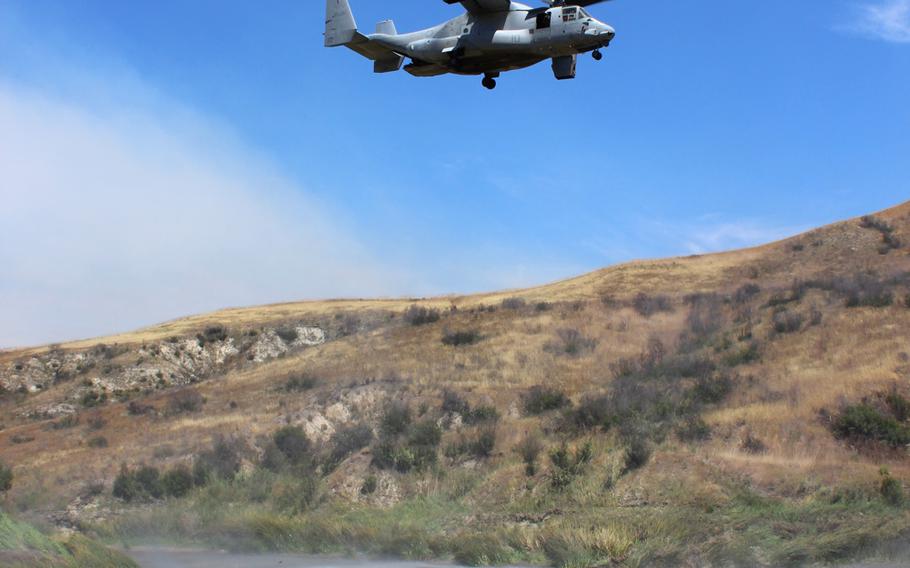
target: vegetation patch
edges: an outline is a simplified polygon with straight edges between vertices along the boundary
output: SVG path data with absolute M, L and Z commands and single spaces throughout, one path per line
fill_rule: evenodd
M 867 403 L 845 406 L 831 423 L 832 432 L 839 438 L 853 441 L 866 442 L 879 442 L 895 448 L 910 444 L 910 428 L 899 421 L 893 416 L 885 413 L 875 406 Z
M 472 345 L 480 341 L 482 337 L 478 331 L 474 330 L 463 330 L 459 331 L 451 331 L 444 334 L 441 340 L 444 345 L 455 347 L 466 346 Z
M 561 409 L 571 405 L 571 402 L 564 392 L 556 388 L 540 385 L 532 387 L 522 398 L 523 408 L 526 415 L 539 415 L 548 412 Z
M 427 308 L 422 306 L 412 305 L 405 312 L 403 317 L 404 321 L 413 326 L 419 326 L 434 323 L 441 319 L 441 315 L 439 309 Z

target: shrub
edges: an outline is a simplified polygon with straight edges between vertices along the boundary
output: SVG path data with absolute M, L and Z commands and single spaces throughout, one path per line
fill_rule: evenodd
M 706 377 L 700 378 L 690 392 L 692 399 L 698 403 L 705 404 L 716 404 L 723 401 L 732 391 L 733 387 L 733 382 L 731 378 L 725 375 L 714 377 Z
M 759 361 L 761 357 L 759 345 L 757 341 L 751 341 L 746 346 L 725 355 L 723 362 L 729 367 L 735 367 Z
M 14 476 L 12 468 L 0 461 L 0 494 L 4 494 L 9 491 L 12 487 Z
M 557 410 L 570 405 L 570 401 L 563 391 L 554 388 L 541 385 L 538 385 L 531 388 L 523 397 L 523 407 L 526 414 L 531 415 L 539 415 L 550 411 Z
M 751 283 L 747 283 L 736 290 L 733 295 L 733 301 L 738 304 L 744 304 L 760 293 L 761 289 L 757 284 Z
M 112 489 L 112 495 L 126 502 L 130 502 L 139 497 L 141 493 L 141 489 L 133 473 L 123 464 L 119 473 L 114 482 Z
M 652 296 L 642 292 L 635 296 L 632 304 L 634 309 L 641 315 L 645 317 L 650 317 L 655 314 L 661 312 L 669 312 L 673 310 L 672 301 L 667 295 L 658 295 Z
M 137 401 L 131 401 L 127 407 L 127 411 L 129 415 L 136 416 L 144 415 L 154 411 L 154 407 L 149 405 L 143 404 Z
M 550 473 L 551 486 L 558 491 L 564 490 L 572 482 L 574 478 L 582 473 L 587 465 L 593 457 L 593 448 L 590 442 L 587 442 L 573 452 L 571 452 L 565 443 L 550 453 L 550 459 L 553 467 Z
M 801 329 L 803 321 L 803 316 L 798 313 L 785 310 L 774 312 L 772 319 L 772 323 L 774 331 L 780 334 L 791 333 L 797 332 Z
M 896 448 L 910 444 L 910 428 L 902 425 L 893 417 L 884 415 L 874 406 L 863 403 L 845 407 L 832 423 L 832 430 L 837 437 L 844 439 L 881 442 Z
M 108 394 L 103 391 L 89 390 L 83 394 L 81 401 L 82 405 L 88 408 L 96 407 L 102 405 L 108 401 Z
M 545 347 L 545 350 L 558 355 L 566 355 L 572 357 L 579 356 L 587 352 L 595 349 L 597 344 L 596 340 L 584 336 L 579 330 L 571 328 L 564 328 L 556 331 L 557 341 L 548 343 Z
M 695 294 L 686 298 L 691 307 L 686 320 L 687 330 L 696 342 L 717 332 L 723 325 L 722 298 L 716 294 Z
M 412 420 L 411 411 L 409 406 L 406 402 L 390 400 L 387 404 L 380 422 L 380 429 L 382 433 L 391 436 L 396 436 L 404 433 L 410 427 Z
M 285 343 L 292 343 L 296 342 L 299 337 L 299 333 L 295 327 L 283 327 L 275 329 L 275 334 Z
M 413 326 L 425 325 L 439 321 L 441 316 L 439 310 L 435 309 L 430 309 L 422 306 L 412 305 L 405 312 L 403 317 L 406 322 Z
M 161 480 L 161 484 L 164 494 L 169 497 L 180 498 L 186 496 L 193 487 L 193 476 L 190 470 L 184 465 L 178 465 L 164 474 Z
M 297 426 L 285 426 L 273 433 L 272 440 L 275 446 L 284 456 L 289 464 L 293 466 L 297 466 L 309 463 L 312 457 L 311 454 L 312 446 L 310 441 L 301 427 Z
M 887 468 L 883 468 L 879 471 L 881 477 L 879 487 L 879 493 L 888 504 L 897 507 L 902 506 L 905 500 L 902 485 L 900 481 L 891 476 Z
M 885 221 L 874 216 L 870 215 L 862 218 L 859 225 L 863 228 L 876 230 L 883 234 L 889 234 L 895 231 L 893 227 Z
M 527 434 L 516 447 L 515 450 L 521 457 L 525 465 L 525 474 L 530 477 L 536 475 L 537 460 L 539 455 L 543 450 L 543 444 L 539 435 Z
M 677 429 L 677 435 L 682 442 L 698 442 L 708 440 L 711 436 L 711 428 L 701 417 L 695 416 L 689 416 Z
M 361 495 L 369 495 L 374 494 L 378 487 L 378 481 L 376 476 L 371 474 L 372 475 L 367 476 L 362 485 L 360 491 Z
M 630 437 L 626 443 L 623 472 L 626 473 L 639 469 L 648 463 L 651 455 L 650 443 L 641 435 Z
M 50 423 L 49 427 L 53 430 L 57 430 L 68 429 L 78 426 L 79 422 L 80 422 L 79 417 L 75 414 L 70 414 Z
M 432 420 L 426 420 L 414 425 L 409 434 L 408 441 L 408 445 L 412 447 L 437 447 L 441 441 L 442 431 L 440 427 Z
M 194 388 L 185 388 L 175 392 L 168 397 L 166 404 L 167 413 L 173 415 L 196 412 L 200 410 L 206 401 L 199 391 Z
M 339 428 L 331 437 L 329 441 L 331 449 L 325 465 L 326 469 L 331 470 L 350 456 L 356 452 L 368 446 L 373 441 L 373 431 L 366 423 L 360 423 L 352 426 Z
M 491 456 L 495 448 L 496 440 L 496 429 L 494 425 L 491 425 L 480 428 L 470 446 L 470 451 L 476 458 L 487 458 Z
M 289 392 L 300 392 L 310 390 L 316 387 L 319 379 L 307 373 L 303 373 L 301 374 L 293 374 L 288 377 L 285 384 L 284 389 Z
M 162 498 L 163 493 L 159 471 L 156 467 L 142 465 L 138 470 L 132 471 L 124 464 L 114 482 L 112 490 L 113 496 L 126 502 L 139 501 L 145 501 Z
M 196 336 L 198 343 L 203 346 L 208 343 L 224 341 L 228 337 L 228 332 L 227 328 L 221 325 L 215 325 L 206 327 L 204 331 Z
M 241 463 L 240 451 L 243 444 L 239 439 L 229 438 L 220 435 L 215 437 L 212 449 L 201 453 L 196 457 L 193 468 L 194 484 L 200 486 L 207 484 L 210 479 L 214 477 L 226 480 L 232 480 L 240 469 Z
M 891 306 L 894 301 L 894 296 L 884 283 L 873 276 L 868 274 L 858 274 L 852 278 L 836 280 L 832 287 L 846 297 L 845 304 L 848 308 L 863 307 L 873 307 L 878 308 Z
M 454 391 L 446 390 L 443 393 L 441 408 L 442 411 L 448 413 L 455 413 L 465 415 L 470 411 L 470 406 L 466 399 Z
M 271 490 L 272 503 L 279 512 L 290 515 L 298 515 L 308 510 L 317 500 L 319 485 L 318 478 L 311 475 L 302 475 L 304 476 L 284 477 L 275 482 Z
M 511 297 L 503 300 L 501 305 L 503 309 L 514 310 L 518 310 L 522 309 L 526 306 L 526 302 L 523 298 L 517 297 Z
M 904 422 L 910 419 L 910 402 L 896 391 L 892 391 L 885 396 L 885 401 L 894 417 L 900 422 Z
M 463 331 L 446 332 L 443 336 L 442 341 L 445 345 L 454 347 L 470 345 L 477 343 L 481 339 L 481 335 L 475 330 L 465 330 Z
M 535 305 L 535 311 L 539 312 L 543 312 L 551 310 L 553 305 L 548 302 L 543 301 L 536 304 Z
M 609 396 L 602 395 L 584 397 L 577 407 L 567 413 L 567 417 L 572 426 L 578 429 L 585 430 L 600 427 L 604 427 L 609 424 L 611 417 L 613 408 L 611 400 Z
M 483 423 L 498 422 L 500 416 L 498 411 L 494 406 L 486 405 L 481 405 L 469 411 L 464 417 L 465 423 L 471 425 Z
M 741 439 L 740 449 L 750 454 L 764 454 L 767 450 L 767 446 L 760 439 L 755 436 L 751 430 L 747 430 L 742 440 Z
M 106 448 L 109 444 L 107 438 L 103 436 L 96 436 L 88 439 L 87 443 L 88 447 L 96 449 Z

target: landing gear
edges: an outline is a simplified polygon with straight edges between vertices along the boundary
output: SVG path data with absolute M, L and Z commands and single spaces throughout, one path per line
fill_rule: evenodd
M 593 57 L 595 61 L 600 61 L 603 57 L 603 53 L 599 50 L 594 50 L 592 53 L 592 57 Z
M 486 75 L 482 81 L 482 85 L 486 88 L 490 90 L 495 89 L 497 84 L 495 78 L 492 76 Z

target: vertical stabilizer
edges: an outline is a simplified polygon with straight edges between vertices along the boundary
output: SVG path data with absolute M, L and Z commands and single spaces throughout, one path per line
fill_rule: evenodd
M 397 30 L 393 20 L 386 20 L 376 24 L 376 34 L 397 35 Z
M 326 13 L 325 46 L 330 47 L 345 45 L 351 42 L 354 38 L 355 33 L 357 29 L 356 23 L 352 12 L 348 0 L 326 0 Z

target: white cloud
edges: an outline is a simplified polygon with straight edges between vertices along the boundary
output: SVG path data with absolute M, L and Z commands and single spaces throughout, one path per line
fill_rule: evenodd
M 221 307 L 305 298 L 385 294 L 406 287 L 410 279 L 379 263 L 326 208 L 221 129 L 184 110 L 153 105 L 134 107 L 106 104 L 101 108 L 45 97 L 33 91 L 0 82 L 0 346 L 22 345 L 103 334 Z
M 690 254 L 704 254 L 751 247 L 768 243 L 801 233 L 807 228 L 782 226 L 757 220 L 718 221 L 711 217 L 705 217 L 696 223 L 680 225 L 668 224 L 661 224 L 654 229 L 656 233 L 664 236 L 667 242 L 677 243 Z
M 858 20 L 851 28 L 855 31 L 876 39 L 898 43 L 910 43 L 910 0 L 883 0 L 873 4 L 861 5 Z

